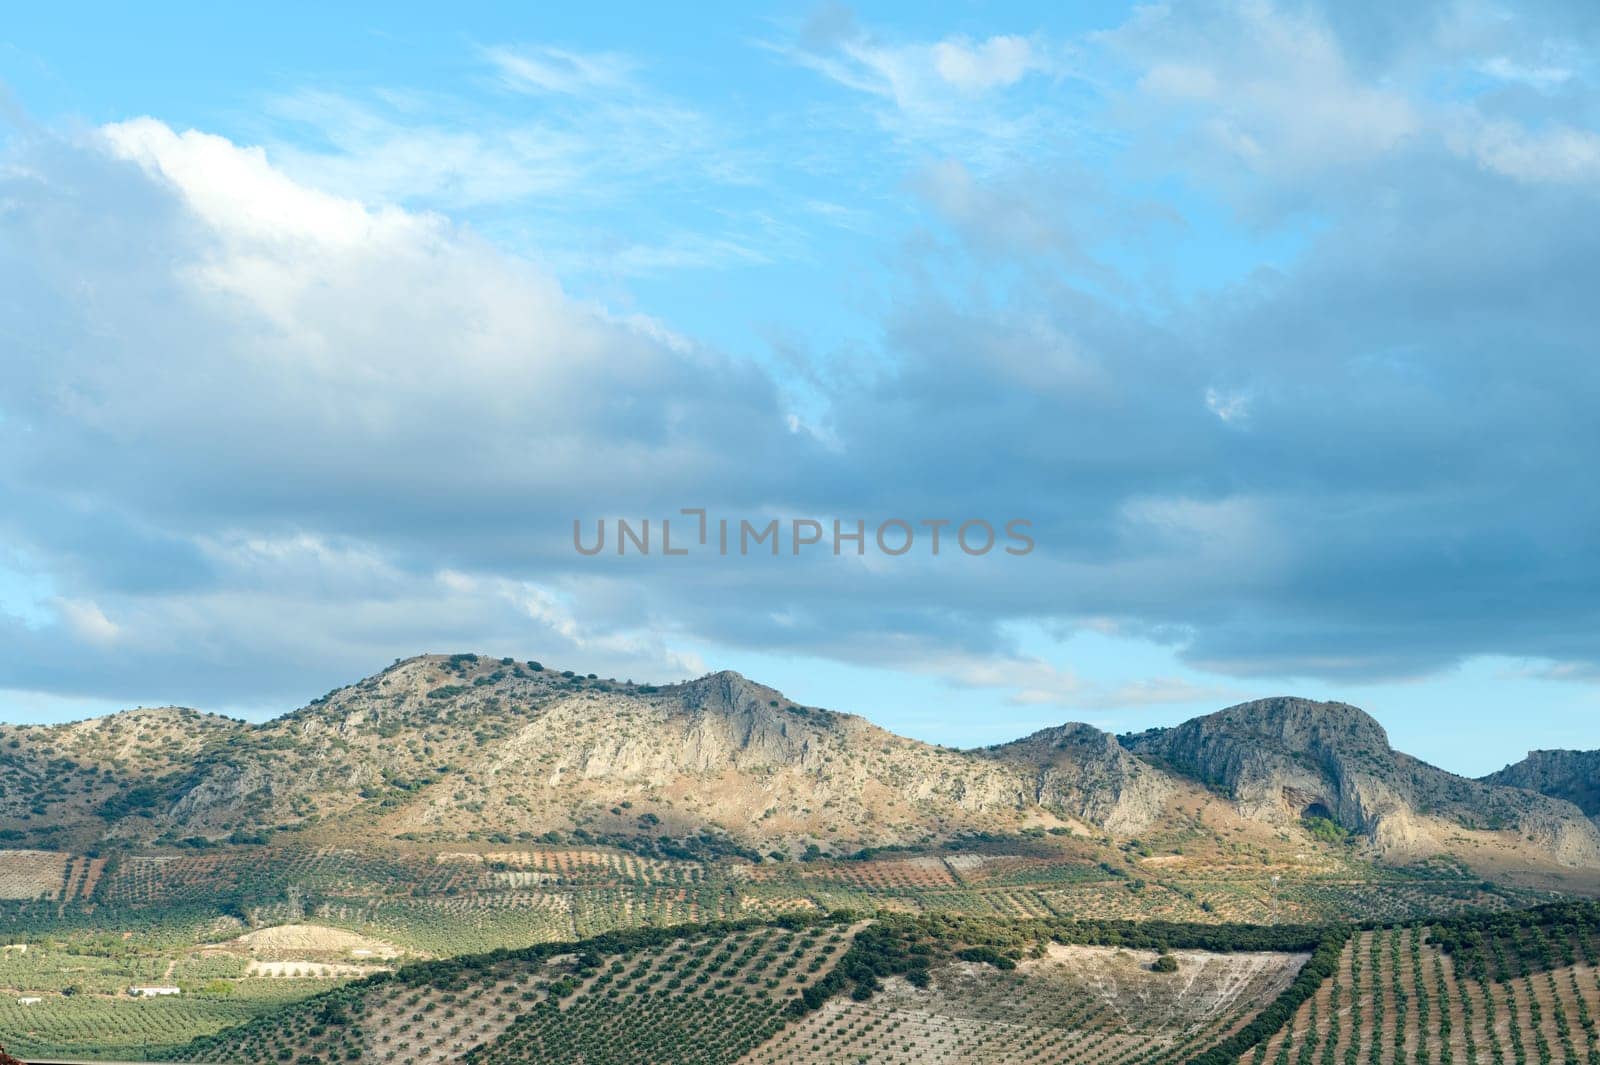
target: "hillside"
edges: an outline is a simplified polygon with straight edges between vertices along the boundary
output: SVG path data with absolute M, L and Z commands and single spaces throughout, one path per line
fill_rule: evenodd
M 1024 1061 L 1223 1065 L 1271 1062 L 1593 1061 L 1600 1057 L 1594 1005 L 1600 998 L 1600 904 L 1570 902 L 1495 914 L 1478 913 L 1366 928 L 1077 920 L 838 914 L 621 932 L 585 941 L 414 965 L 308 999 L 154 1056 L 225 1063 L 427 1060 L 504 1065 L 527 1063 L 750 1065 L 881 1062 L 897 1065 Z
M 330 826 L 388 836 L 454 837 L 491 831 L 508 841 L 581 831 L 594 838 L 642 837 L 758 855 L 775 850 L 795 856 L 814 844 L 834 852 L 937 841 L 960 833 L 1135 826 L 1162 813 L 1147 803 L 1134 814 L 1093 779 L 1050 770 L 1022 749 L 997 756 L 965 753 L 896 736 L 859 717 L 796 705 L 779 693 L 728 671 L 660 688 L 556 672 L 532 663 L 458 655 L 412 658 L 277 720 L 254 726 L 180 711 L 138 711 L 73 726 L 0 727 L 0 741 L 23 784 L 6 791 L 29 842 L 86 845 L 98 839 L 177 842 L 189 838 L 251 840 L 267 829 Z
M 662 687 L 554 671 L 534 662 L 461 655 L 410 658 L 276 720 L 253 725 L 185 710 L 139 710 L 66 726 L 0 726 L 0 754 L 8 771 L 0 793 L 10 843 L 50 851 L 101 846 L 255 844 L 286 831 L 329 846 L 377 840 L 613 841 L 662 857 L 839 855 L 886 846 L 926 846 L 975 835 L 1048 833 L 1098 839 L 1203 831 L 1244 841 L 1288 831 L 1316 845 L 1304 815 L 1321 816 L 1338 833 L 1372 855 L 1399 863 L 1448 852 L 1474 863 L 1537 867 L 1600 867 L 1600 830 L 1561 799 L 1460 778 L 1392 750 L 1380 725 L 1355 707 L 1285 698 L 1244 704 L 1171 728 L 1118 739 L 1083 724 L 1067 724 L 982 751 L 958 751 L 894 735 L 856 716 L 800 705 L 731 671 Z
M 1600 751 L 1554 750 L 1537 750 L 1529 753 L 1527 757 L 1481 779 L 1484 783 L 1526 789 L 1572 803 L 1592 818 L 1600 819 Z
M 1267 1006 L 1286 994 L 1326 934 L 1316 929 L 1132 924 L 1102 921 L 1008 921 L 833 914 L 783 921 L 640 930 L 580 942 L 411 966 L 390 977 L 374 977 L 163 1053 L 168 1058 L 249 1065 L 265 1061 L 458 1060 L 489 1065 L 541 1062 L 785 1065 L 806 1062 L 962 1062 L 988 1060 L 1178 1062 L 1238 1034 Z M 1166 954 L 1171 972 L 1155 965 Z
M 1346 704 L 1279 697 L 1242 704 L 1176 726 L 1123 737 L 1126 748 L 1168 769 L 1206 783 L 1234 801 L 1243 815 L 1284 824 L 1319 818 L 1365 837 L 1377 854 L 1400 859 L 1454 852 L 1471 861 L 1496 856 L 1513 860 L 1553 860 L 1563 865 L 1588 867 L 1600 863 L 1600 834 L 1575 806 L 1565 801 L 1457 776 L 1392 749 L 1381 725 L 1362 711 Z
M 631 685 L 470 656 L 411 659 L 274 722 L 234 730 L 208 744 L 186 777 L 163 776 L 138 797 L 150 800 L 134 816 L 115 821 L 113 835 L 217 837 L 285 825 L 361 824 L 387 836 L 497 833 L 508 840 L 581 830 L 599 838 L 640 836 L 705 844 L 707 833 L 733 849 L 801 851 L 815 841 L 840 849 L 946 838 L 954 832 L 1061 826 L 1064 819 L 1029 801 L 1023 778 L 1011 767 L 892 735 L 857 717 L 794 705 L 778 693 L 727 672 L 668 687 Z M 49 814 L 75 816 L 83 809 L 55 803 Z M 70 735 L 59 746 L 82 752 Z
M 1470 1062 L 1592 1062 L 1600 1060 L 1600 1031 L 1595 1022 L 1596 1003 L 1600 1003 L 1600 940 L 1595 931 L 1600 913 L 1593 904 L 1565 904 L 1494 916 L 1477 915 L 1426 924 L 1365 930 L 1351 937 L 1329 977 L 1283 1027 L 1252 1053 L 1238 1058 L 1240 1065 L 1279 1061 Z
M 1068 724 L 1043 730 L 1013 742 L 982 750 L 980 754 L 1029 773 L 1032 786 L 1029 798 L 1041 806 L 1070 815 L 1115 834 L 1134 834 L 1162 818 L 1180 783 L 1161 770 L 1127 752 L 1114 737 L 1084 724 Z

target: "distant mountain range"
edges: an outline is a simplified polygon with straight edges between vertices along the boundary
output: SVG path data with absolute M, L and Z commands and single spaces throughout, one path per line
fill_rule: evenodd
M 409 658 L 275 720 L 256 725 L 183 709 L 142 709 L 60 726 L 0 726 L 0 818 L 7 847 L 248 844 L 285 831 L 334 842 L 453 838 L 623 840 L 663 850 L 760 855 L 849 854 L 865 848 L 929 845 L 970 833 L 1049 833 L 1124 838 L 1202 822 L 1218 833 L 1268 830 L 1315 843 L 1336 840 L 1376 859 L 1402 862 L 1451 853 L 1472 864 L 1600 868 L 1600 830 L 1594 821 L 1600 752 L 1543 752 L 1480 781 L 1459 777 L 1392 749 L 1380 724 L 1353 706 L 1282 697 L 1246 703 L 1170 728 L 1116 737 L 1082 724 L 1065 724 L 998 747 L 961 751 L 900 737 L 853 715 L 797 705 L 778 692 L 729 671 L 666 686 L 639 685 L 474 654 Z

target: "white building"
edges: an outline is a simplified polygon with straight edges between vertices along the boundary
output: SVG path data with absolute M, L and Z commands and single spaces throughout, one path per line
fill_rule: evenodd
M 37 1004 L 41 1002 L 43 998 L 36 996 L 26 996 L 17 998 L 17 1003 L 22 1006 L 29 1006 Z
M 172 996 L 181 994 L 180 988 L 173 986 L 137 986 L 129 988 L 129 994 L 135 997 L 149 997 Z

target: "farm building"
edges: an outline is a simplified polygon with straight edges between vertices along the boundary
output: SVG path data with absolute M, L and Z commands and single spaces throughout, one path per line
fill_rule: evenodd
M 129 994 L 136 997 L 149 997 L 172 996 L 181 994 L 180 988 L 173 986 L 137 986 L 129 988 Z

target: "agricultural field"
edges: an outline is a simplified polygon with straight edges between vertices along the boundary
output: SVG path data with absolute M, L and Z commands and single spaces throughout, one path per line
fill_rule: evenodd
M 156 1057 L 218 1063 L 464 1061 L 482 1065 L 559 1062 L 721 1065 L 823 1061 L 1048 1061 L 1175 1062 L 1240 1032 L 1264 1007 L 1291 991 L 1324 934 L 1314 929 L 1046 921 L 838 914 L 791 918 L 777 924 L 741 922 L 612 933 L 582 942 L 422 963 L 348 985 Z
M 11 1053 L 25 1058 L 52 1055 L 130 1060 L 150 1059 L 163 1051 L 187 1044 L 199 1034 L 211 1033 L 268 1014 L 327 987 L 327 983 L 286 980 L 242 980 L 230 982 L 226 993 L 196 993 L 166 998 L 141 999 L 122 994 L 42 994 L 38 1003 L 23 1005 L 11 994 L 0 995 L 0 1039 Z
M 854 928 L 816 926 L 800 931 L 761 929 L 720 939 L 685 939 L 664 950 L 599 967 L 574 990 L 570 1004 L 547 995 L 496 1039 L 468 1058 L 482 1065 L 507 1065 L 528 1061 L 601 1065 L 624 1062 L 690 1060 L 708 1063 L 731 1062 L 783 1028 L 789 1007 L 849 945 Z
M 251 847 L 92 856 L 37 850 L 0 850 L 0 908 L 0 981 L 0 1004 L 42 995 L 33 1012 L 0 1014 L 1 1044 L 89 1051 L 83 1032 L 126 1032 L 124 1016 L 162 1019 L 152 1046 L 182 1043 L 281 1004 L 401 964 L 672 926 L 817 917 L 839 910 L 1008 922 L 1054 922 L 1084 919 L 1257 925 L 1338 923 L 1360 913 L 1402 923 L 1457 913 L 1517 909 L 1546 900 L 1536 892 L 1487 885 L 1450 866 L 1391 871 L 1344 860 L 1304 862 L 1252 852 L 1217 864 L 1135 843 L 1110 859 L 1077 840 L 1021 839 L 845 860 L 779 861 L 665 859 L 602 846 L 427 847 L 369 852 L 346 847 Z M 126 987 L 155 981 L 183 985 L 187 1004 L 127 1014 Z M 30 1023 L 20 1040 L 11 1025 Z
M 26 900 L 46 898 L 59 898 L 67 882 L 68 855 L 53 852 L 29 850 L 0 850 L 0 900 Z
M 1600 1062 L 1600 1034 L 1595 1023 L 1600 1012 L 1600 923 L 1593 907 L 1573 907 L 1570 918 L 1545 922 L 1510 913 L 1502 924 L 1492 919 L 1462 920 L 1440 927 L 1413 925 L 1362 932 L 1349 940 L 1333 976 L 1300 1008 L 1289 1025 L 1240 1060 L 1253 1065 L 1299 1063 L 1448 1063 Z
M 778 1030 L 792 1004 L 848 951 L 857 926 L 836 922 L 815 922 L 793 926 L 714 927 L 594 940 L 575 949 L 555 947 L 488 959 L 482 966 L 434 963 L 405 970 L 398 979 L 377 981 L 325 995 L 273 1017 L 169 1053 L 173 1056 L 223 1063 L 299 1060 L 394 1061 L 457 1060 L 471 1052 L 471 1061 L 640 1061 L 638 1054 L 658 1045 L 697 1048 L 697 1061 L 729 1061 Z
M 74 954 L 78 992 L 48 991 L 31 1007 L 0 999 L 0 1031 L 15 1051 L 229 1063 L 446 1062 L 504 1065 L 533 1062 L 791 1065 L 813 1062 L 985 1062 L 1303 1065 L 1482 1062 L 1600 1062 L 1594 1014 L 1600 1009 L 1600 903 L 1561 903 L 1379 927 L 1254 925 L 1058 917 L 1016 919 L 962 914 L 841 913 L 612 931 L 578 942 L 543 942 L 518 950 L 418 961 L 394 944 L 312 924 L 255 930 L 163 965 L 159 951 L 110 963 Z M 108 990 L 134 977 L 175 981 L 187 989 L 181 999 L 142 1002 Z M 69 961 L 45 949 L 5 955 L 5 980 L 26 982 L 29 965 L 59 973 Z M 315 965 L 358 980 L 259 976 L 265 966 Z
M 1286 953 L 1219 954 L 1200 951 L 1172 951 L 1177 969 L 1171 973 L 1155 972 L 1156 951 L 1051 944 L 1043 958 L 1021 961 L 1012 971 L 997 971 L 983 963 L 957 961 L 933 970 L 930 985 L 921 989 L 898 977 L 886 982 L 883 992 L 864 1002 L 838 997 L 746 1056 L 742 1065 L 806 1065 L 813 1062 L 955 1065 L 982 1062 L 1038 1062 L 1155 1063 L 1181 1061 L 1225 1036 L 1286 987 L 1309 955 Z

